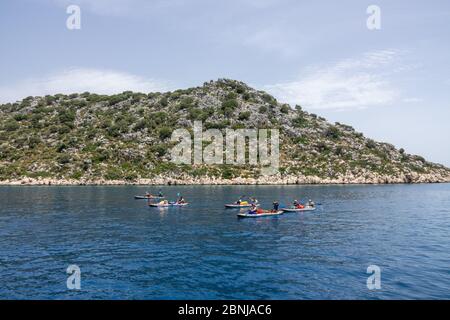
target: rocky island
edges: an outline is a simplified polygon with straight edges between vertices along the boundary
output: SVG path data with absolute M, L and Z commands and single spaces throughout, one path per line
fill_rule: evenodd
M 369 139 L 348 125 L 337 123 L 331 124 L 321 117 L 305 111 L 299 106 L 290 106 L 279 102 L 266 92 L 256 90 L 239 81 L 220 79 L 216 81 L 205 82 L 203 86 L 163 93 L 137 93 L 129 91 L 114 95 L 102 95 L 86 92 L 67 95 L 59 94 L 40 97 L 29 97 L 17 102 L 0 105 L 0 185 L 91 185 L 146 184 L 152 185 L 173 184 L 358 184 L 413 183 L 450 182 L 450 169 L 442 165 L 428 162 L 421 156 L 409 154 L 402 149 L 396 149 L 393 145 Z M 275 128 L 280 131 L 280 162 L 279 173 L 274 176 L 261 176 L 259 166 L 243 165 L 189 165 L 172 163 L 170 151 L 172 146 L 171 135 L 175 128 L 192 129 L 194 121 L 202 121 L 204 129 Z

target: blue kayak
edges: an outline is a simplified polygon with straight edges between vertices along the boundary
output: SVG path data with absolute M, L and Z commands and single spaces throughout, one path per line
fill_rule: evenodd
M 266 211 L 262 213 L 251 213 L 249 212 L 245 213 L 241 213 L 237 214 L 238 217 L 243 218 L 255 218 L 271 216 L 275 216 L 282 215 L 283 213 L 283 211 L 281 210 L 273 212 L 274 211 Z

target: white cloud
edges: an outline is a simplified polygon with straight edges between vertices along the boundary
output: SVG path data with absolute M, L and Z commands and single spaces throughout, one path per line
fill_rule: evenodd
M 41 78 L 30 78 L 11 85 L 4 86 L 0 86 L 0 103 L 16 101 L 28 96 L 41 96 L 51 94 L 64 93 L 64 94 L 89 91 L 89 92 L 101 94 L 110 94 L 119 93 L 129 90 L 139 92 L 143 92 L 166 91 L 170 89 L 167 83 L 127 73 L 109 70 L 105 70 L 82 68 L 73 68 L 57 73 L 45 76 Z
M 400 95 L 400 90 L 393 86 L 388 77 L 398 65 L 397 57 L 399 53 L 393 49 L 366 53 L 360 59 L 346 59 L 338 62 L 331 66 L 315 68 L 308 68 L 297 80 L 265 86 L 266 90 L 270 92 L 282 101 L 294 104 L 300 104 L 311 109 L 353 109 L 387 105 L 395 101 Z

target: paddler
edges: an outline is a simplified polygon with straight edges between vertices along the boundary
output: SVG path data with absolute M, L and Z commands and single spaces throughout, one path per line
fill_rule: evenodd
M 250 214 L 256 214 L 257 212 L 257 208 L 255 204 L 253 204 L 252 203 L 251 208 L 249 211 Z
M 295 199 L 293 203 L 294 207 L 294 208 L 299 209 L 304 209 L 304 205 L 302 205 L 300 201 L 296 200 Z
M 278 201 L 274 201 L 273 204 L 273 211 L 276 212 L 278 211 L 279 205 Z

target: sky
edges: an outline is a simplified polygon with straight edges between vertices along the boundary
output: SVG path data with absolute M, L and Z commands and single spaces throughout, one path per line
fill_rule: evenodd
M 0 5 L 0 103 L 13 102 L 28 96 L 89 91 L 108 94 L 130 90 L 143 92 L 164 91 L 201 85 L 206 81 L 221 78 L 236 79 L 272 94 L 281 102 L 301 105 L 305 110 L 323 116 L 332 122 L 339 122 L 351 125 L 369 137 L 404 148 L 408 153 L 423 155 L 427 160 L 450 166 L 450 30 L 450 2 L 443 0 L 430 2 L 363 0 L 321 1 L 273 0 L 1 0 Z M 72 11 L 66 12 L 70 4 L 80 7 L 80 29 L 68 29 L 67 20 L 72 21 Z M 368 28 L 367 19 L 380 24 L 378 29 Z M 378 16 L 370 10 L 374 4 L 379 10 Z

